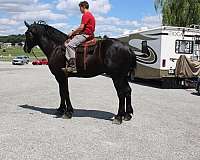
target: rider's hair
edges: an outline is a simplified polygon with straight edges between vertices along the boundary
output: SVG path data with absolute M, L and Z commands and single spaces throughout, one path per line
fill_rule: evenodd
M 79 7 L 82 7 L 86 9 L 89 9 L 89 3 L 87 1 L 83 1 L 79 3 Z

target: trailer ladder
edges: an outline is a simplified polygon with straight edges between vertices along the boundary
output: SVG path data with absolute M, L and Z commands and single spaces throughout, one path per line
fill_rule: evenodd
M 193 39 L 194 44 L 193 53 L 192 60 L 196 60 L 200 61 L 200 25 L 195 25 L 193 24 L 189 27 L 193 29 L 192 32 L 193 30 L 193 36 L 194 34 Z

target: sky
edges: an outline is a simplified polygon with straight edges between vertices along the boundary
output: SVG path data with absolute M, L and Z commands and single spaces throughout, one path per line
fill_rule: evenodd
M 24 20 L 31 24 L 35 21 L 44 20 L 48 24 L 66 33 L 68 33 L 80 25 L 81 15 L 78 5 L 81 0 L 0 0 L 0 35 L 23 34 L 27 29 L 24 24 Z M 93 13 L 96 19 L 96 30 L 95 35 L 98 36 L 108 35 L 109 36 L 116 36 L 120 35 L 127 34 L 135 30 L 139 30 L 143 29 L 156 27 L 160 26 L 161 22 L 160 17 L 155 11 L 154 6 L 154 0 L 88 0 L 90 7 L 91 12 Z

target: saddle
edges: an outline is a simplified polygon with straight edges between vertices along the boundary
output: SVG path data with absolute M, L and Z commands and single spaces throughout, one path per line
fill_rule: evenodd
M 96 47 L 97 42 L 96 38 L 93 37 L 89 39 L 84 42 L 78 46 L 75 50 L 76 50 L 76 54 L 82 54 L 83 52 L 84 60 L 84 69 L 86 69 L 86 65 L 87 57 L 89 53 L 92 54 L 93 54 L 94 51 Z
M 87 40 L 85 41 L 87 42 L 84 42 L 76 48 L 76 52 L 79 53 L 83 53 L 84 52 L 86 54 L 89 52 L 93 51 L 95 48 L 97 42 L 96 38 L 92 38 Z
M 86 40 L 86 41 L 81 44 L 76 48 L 75 47 L 76 55 L 79 54 L 83 54 L 84 60 L 83 58 L 84 62 L 84 69 L 86 69 L 86 63 L 88 54 L 93 54 L 95 49 L 96 49 L 97 43 L 97 39 L 92 36 L 90 37 Z M 63 49 L 65 50 L 65 46 L 62 47 L 64 47 Z

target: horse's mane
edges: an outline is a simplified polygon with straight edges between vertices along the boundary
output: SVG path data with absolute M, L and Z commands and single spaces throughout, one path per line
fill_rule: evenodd
M 60 31 L 59 30 L 54 28 L 54 27 L 47 25 L 45 25 L 45 29 L 48 37 L 55 41 L 56 43 L 63 44 L 66 40 L 68 36 L 64 33 Z
M 36 23 L 35 21 L 33 25 L 36 25 L 42 28 L 43 29 L 39 31 L 43 32 L 39 34 L 45 34 L 51 39 L 58 44 L 63 44 L 66 40 L 68 37 L 66 34 L 53 27 L 48 25 L 49 24 L 45 24 L 47 23 L 43 21 L 39 21 Z

